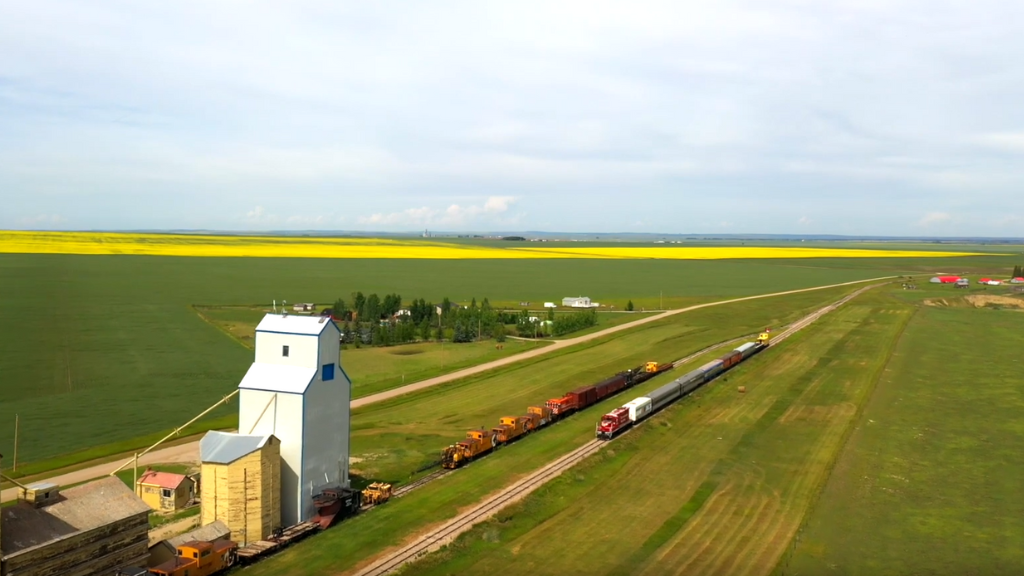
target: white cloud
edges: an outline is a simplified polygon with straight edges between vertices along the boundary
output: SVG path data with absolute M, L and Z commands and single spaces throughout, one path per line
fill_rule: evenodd
M 357 223 L 365 225 L 404 226 L 462 226 L 477 223 L 493 223 L 496 217 L 507 212 L 517 199 L 511 196 L 490 196 L 483 203 L 464 206 L 452 204 L 444 211 L 429 207 L 412 208 L 397 212 L 387 213 L 377 213 L 359 218 Z
M 244 215 L 244 221 L 250 224 L 261 225 L 273 224 L 278 222 L 279 220 L 278 216 L 268 213 L 263 206 L 258 205 Z
M 798 219 L 797 223 L 801 225 L 805 225 L 809 224 L 813 221 L 806 216 L 803 216 Z
M 32 229 L 44 229 L 56 227 L 66 222 L 66 218 L 58 214 L 40 214 L 35 216 L 20 218 L 19 223 L 22 227 Z
M 949 223 L 952 219 L 952 216 L 948 213 L 942 212 L 929 212 L 918 221 L 918 225 L 926 227 L 934 225 Z
M 974 142 L 983 146 L 1007 152 L 1020 153 L 1024 153 L 1024 132 L 1000 132 L 984 134 L 972 138 Z

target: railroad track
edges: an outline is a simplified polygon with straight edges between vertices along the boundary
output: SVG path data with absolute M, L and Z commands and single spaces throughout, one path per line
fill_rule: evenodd
M 597 440 L 593 440 L 548 464 L 515 483 L 507 489 L 487 499 L 469 511 L 463 513 L 408 545 L 376 562 L 356 573 L 356 576 L 382 576 L 421 556 L 437 549 L 452 541 L 459 535 L 511 503 L 519 500 L 579 462 L 600 450 L 608 443 Z
M 547 482 L 614 441 L 602 441 L 594 439 L 533 472 L 502 491 L 396 551 L 385 556 L 357 572 L 354 576 L 383 576 L 420 557 L 442 547 L 504 507 L 521 499 Z M 793 323 L 771 339 L 773 345 L 786 339 L 865 291 L 882 284 L 875 284 L 856 291 L 829 305 L 824 307 Z M 426 476 L 408 485 L 403 494 L 453 471 L 441 470 Z M 744 336 L 705 348 L 673 363 L 677 366 L 715 348 L 748 338 Z M 625 432 L 621 437 L 629 433 L 632 429 Z
M 408 484 L 402 485 L 395 489 L 393 493 L 393 497 L 400 497 L 424 485 L 447 475 L 455 471 L 451 469 L 441 469 L 416 480 Z

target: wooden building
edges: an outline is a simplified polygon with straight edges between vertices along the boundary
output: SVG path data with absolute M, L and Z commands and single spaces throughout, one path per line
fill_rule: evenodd
M 0 510 L 3 530 L 0 534 L 2 555 L 2 573 L 6 576 L 92 576 L 98 574 L 114 574 L 120 567 L 145 565 L 148 554 L 149 507 L 118 478 L 109 477 L 62 491 L 54 485 L 30 485 L 28 490 L 22 490 L 19 504 Z
M 281 443 L 274 435 L 258 436 L 211 431 L 200 442 L 201 472 L 203 480 L 201 486 L 201 524 L 205 526 L 216 521 L 223 522 L 230 531 L 230 539 L 241 545 L 265 539 L 272 535 L 274 530 L 281 527 Z
M 192 478 L 181 474 L 148 470 L 138 479 L 136 487 L 136 494 L 155 511 L 173 512 L 186 508 L 195 498 L 195 482 Z

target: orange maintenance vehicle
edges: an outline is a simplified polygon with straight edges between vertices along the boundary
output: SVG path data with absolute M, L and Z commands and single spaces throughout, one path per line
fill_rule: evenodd
M 208 576 L 230 567 L 234 564 L 238 547 L 236 543 L 226 540 L 217 540 L 212 542 L 191 541 L 177 546 L 177 557 L 150 569 L 150 574 L 160 576 Z

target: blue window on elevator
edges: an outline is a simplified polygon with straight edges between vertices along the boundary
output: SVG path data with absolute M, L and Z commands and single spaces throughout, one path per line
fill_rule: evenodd
M 326 364 L 322 366 L 322 381 L 330 381 L 334 379 L 335 366 L 332 362 L 332 364 Z

